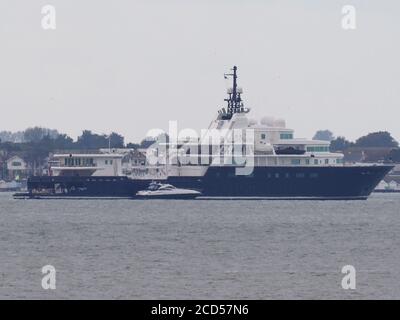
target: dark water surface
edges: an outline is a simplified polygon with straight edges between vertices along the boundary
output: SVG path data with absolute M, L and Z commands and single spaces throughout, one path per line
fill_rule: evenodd
M 176 299 L 299 299 L 400 298 L 400 194 L 375 194 L 367 201 L 186 201 L 82 200 L 13 200 L 10 193 L 0 193 L 0 299 L 30 298 L 103 299 Z M 41 267 L 50 264 L 56 268 L 56 290 L 44 290 L 41 285 L 42 276 Z M 356 268 L 356 290 L 342 290 L 342 267 L 349 264 Z

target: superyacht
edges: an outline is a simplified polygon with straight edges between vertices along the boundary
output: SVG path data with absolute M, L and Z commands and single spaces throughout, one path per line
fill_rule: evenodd
M 133 150 L 103 150 L 95 154 L 62 153 L 52 155 L 48 176 L 32 176 L 28 181 L 28 196 L 65 197 L 134 197 L 152 183 L 168 184 L 175 187 L 198 191 L 203 199 L 361 199 L 366 199 L 382 179 L 393 167 L 392 165 L 368 163 L 344 163 L 342 153 L 330 152 L 330 142 L 295 138 L 293 129 L 287 128 L 284 120 L 265 117 L 258 121 L 249 117 L 250 109 L 245 107 L 242 98 L 243 91 L 238 85 L 237 67 L 234 66 L 231 73 L 224 75 L 232 79 L 232 85 L 228 90 L 228 96 L 225 100 L 226 106 L 219 110 L 207 129 L 199 138 L 173 141 L 169 138 L 162 142 L 158 142 L 142 152 L 144 156 L 140 162 L 128 160 Z M 209 141 L 217 133 L 217 144 Z M 153 154 L 157 154 L 156 161 L 149 160 Z

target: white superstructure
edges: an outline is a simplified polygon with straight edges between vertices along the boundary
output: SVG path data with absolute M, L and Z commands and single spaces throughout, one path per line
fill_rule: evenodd
M 68 154 L 54 154 L 51 161 L 49 162 L 50 166 L 50 175 L 57 176 L 122 176 L 122 161 L 123 155 L 114 153 L 101 153 L 97 154 L 89 153 L 82 154 L 74 153 L 75 154 L 70 153 Z
M 162 179 L 171 176 L 204 176 L 209 166 L 224 165 L 237 165 L 233 155 L 242 154 L 244 160 L 243 165 L 250 161 L 255 167 L 266 166 L 343 166 L 343 154 L 330 152 L 330 142 L 326 141 L 295 138 L 293 129 L 287 128 L 285 120 L 268 117 L 257 120 L 248 117 L 250 109 L 244 107 L 241 96 L 244 90 L 237 87 L 237 68 L 233 67 L 233 74 L 224 75 L 233 77 L 233 87 L 228 89 L 227 107 L 220 109 L 204 134 L 181 141 L 157 142 L 144 152 L 146 160 L 141 159 L 138 151 L 118 149 L 112 151 L 103 148 L 99 154 L 55 154 L 51 163 L 51 175 L 60 175 L 127 176 L 137 179 Z M 129 161 L 122 163 L 122 159 L 130 152 L 135 152 Z M 233 138 L 240 132 L 240 141 Z M 156 157 L 156 161 L 149 161 L 152 155 Z

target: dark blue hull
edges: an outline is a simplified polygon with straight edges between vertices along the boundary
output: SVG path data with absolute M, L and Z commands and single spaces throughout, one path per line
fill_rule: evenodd
M 38 195 L 42 194 L 48 197 L 52 196 L 57 197 L 121 197 L 131 198 L 139 191 L 147 188 L 151 180 L 132 180 L 126 177 L 87 176 L 33 176 L 28 179 L 27 185 L 29 194 Z
M 234 167 L 210 167 L 204 177 L 169 177 L 166 182 L 172 184 L 177 187 L 197 190 L 201 192 L 203 197 L 243 198 L 298 199 L 366 199 L 382 179 L 393 167 L 389 165 L 380 166 L 308 167 L 255 167 L 251 175 L 244 176 L 236 175 Z M 46 176 L 40 177 L 36 176 L 28 179 L 28 194 L 36 194 L 41 192 L 47 196 L 88 197 L 134 197 L 138 191 L 146 189 L 151 180 L 133 180 L 126 177 L 77 177 L 56 176 L 52 177 Z
M 388 166 L 310 167 L 258 167 L 254 168 L 253 174 L 248 176 L 239 176 L 235 175 L 235 168 L 221 167 L 210 167 L 203 180 L 203 196 L 222 197 L 238 196 L 245 197 L 287 198 L 316 199 L 366 199 L 386 174 L 391 170 L 392 166 Z

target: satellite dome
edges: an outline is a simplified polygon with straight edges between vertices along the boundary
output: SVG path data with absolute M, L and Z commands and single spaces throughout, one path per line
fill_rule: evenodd
M 253 126 L 258 124 L 256 123 L 258 123 L 256 119 L 252 118 L 250 118 L 249 121 L 249 126 Z
M 260 122 L 261 124 L 269 127 L 273 127 L 274 125 L 274 118 L 269 116 L 266 116 L 262 118 Z
M 277 119 L 274 121 L 274 125 L 275 127 L 284 128 L 286 127 L 286 123 L 284 119 Z

